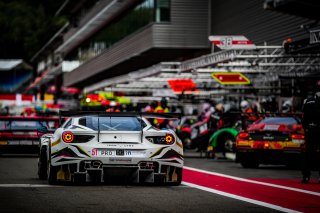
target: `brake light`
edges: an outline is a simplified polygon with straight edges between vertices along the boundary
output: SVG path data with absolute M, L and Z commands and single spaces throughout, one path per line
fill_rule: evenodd
M 292 134 L 291 137 L 293 143 L 304 143 L 305 141 L 305 136 L 300 134 Z
M 249 137 L 249 133 L 245 132 L 240 132 L 238 136 L 240 139 L 247 139 L 245 138 Z
M 306 137 L 304 135 L 294 134 L 292 134 L 291 137 L 293 139 L 303 139 Z
M 72 132 L 68 131 L 64 132 L 63 131 L 62 137 L 63 141 L 67 143 L 69 143 L 73 142 L 74 138 L 74 136 Z

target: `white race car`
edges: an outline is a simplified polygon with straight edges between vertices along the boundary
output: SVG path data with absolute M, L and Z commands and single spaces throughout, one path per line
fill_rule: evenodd
M 173 130 L 167 129 L 159 130 L 151 125 L 148 119 L 153 118 L 170 119 L 177 118 L 177 115 L 172 114 L 138 113 L 120 113 L 82 112 L 74 113 L 62 112 L 61 115 L 69 118 L 52 134 L 44 134 L 40 139 L 40 153 L 38 163 L 38 174 L 40 179 L 48 179 L 49 184 L 55 184 L 59 181 L 69 181 L 77 183 L 94 182 L 94 183 L 109 182 L 120 180 L 130 181 L 134 183 L 166 183 L 172 185 L 180 185 L 182 178 L 182 168 L 184 163 L 182 143 Z M 46 128 L 38 129 L 39 132 L 46 133 Z

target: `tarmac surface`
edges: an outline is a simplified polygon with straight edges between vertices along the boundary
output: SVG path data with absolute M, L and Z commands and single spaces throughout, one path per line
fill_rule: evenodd
M 1 212 L 101 212 L 280 212 L 320 212 L 320 184 L 313 182 L 307 185 L 300 183 L 301 173 L 296 169 L 289 169 L 283 166 L 262 166 L 256 169 L 245 169 L 231 159 L 209 159 L 197 157 L 197 153 L 193 153 L 194 157 L 185 159 L 185 165 L 183 182 L 181 186 L 124 185 L 122 184 L 73 186 L 69 185 L 49 186 L 46 181 L 37 179 L 37 155 L 4 155 L 0 157 L 0 190 Z M 314 175 L 314 179 L 319 178 Z

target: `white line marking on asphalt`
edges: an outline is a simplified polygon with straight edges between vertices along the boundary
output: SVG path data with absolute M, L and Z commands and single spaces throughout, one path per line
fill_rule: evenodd
M 199 189 L 205 191 L 220 195 L 247 202 L 261 206 L 273 209 L 284 212 L 288 212 L 297 213 L 300 211 L 297 211 L 279 206 L 256 200 L 247 198 L 245 197 L 239 196 L 229 193 L 224 192 L 217 190 L 209 188 L 183 181 L 182 184 L 186 185 L 190 187 Z
M 213 175 L 217 176 L 224 177 L 240 181 L 257 184 L 273 187 L 278 188 L 294 191 L 317 196 L 320 196 L 320 193 L 306 190 L 290 187 L 288 187 L 280 185 L 263 182 L 251 180 L 243 178 L 227 175 L 219 173 L 213 172 L 208 171 L 194 168 L 185 166 L 182 168 L 186 168 L 186 169 L 199 172 Z
M 44 185 L 36 184 L 0 184 L 0 187 L 5 188 L 33 188 L 48 187 L 60 187 L 58 186 L 50 185 L 42 184 Z

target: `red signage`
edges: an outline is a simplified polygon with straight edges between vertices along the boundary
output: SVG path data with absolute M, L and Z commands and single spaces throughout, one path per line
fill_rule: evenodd
M 236 72 L 229 72 L 227 73 L 223 72 L 221 73 L 217 72 L 213 72 L 215 73 L 211 73 L 212 77 L 221 84 L 250 84 L 250 80 L 247 77 L 240 73 Z
M 219 35 L 221 36 L 209 36 L 209 40 L 210 40 L 212 44 L 217 46 L 221 49 L 254 49 L 256 48 L 255 44 L 244 36 L 240 35 L 223 36 Z
M 188 92 L 198 92 L 198 88 L 197 90 L 195 83 L 191 80 L 193 79 L 173 79 L 171 80 L 167 80 L 167 81 L 169 85 L 173 91 L 173 92 L 177 93 Z

